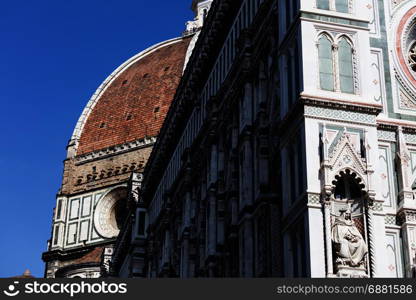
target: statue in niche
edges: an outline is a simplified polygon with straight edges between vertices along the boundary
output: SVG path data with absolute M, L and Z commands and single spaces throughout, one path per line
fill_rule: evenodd
M 336 257 L 336 263 L 339 265 L 344 265 L 354 267 L 360 267 L 364 265 L 365 261 L 365 257 L 368 251 L 368 248 L 361 233 L 359 231 L 351 217 L 351 209 L 341 209 L 339 217 L 336 217 L 332 228 L 332 240 L 334 245 Z

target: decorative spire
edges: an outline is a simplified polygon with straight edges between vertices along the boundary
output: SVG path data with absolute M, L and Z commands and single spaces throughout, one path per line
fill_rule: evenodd
M 397 163 L 400 189 L 399 193 L 399 197 L 401 204 L 405 207 L 409 207 L 410 203 L 413 205 L 413 196 L 411 174 L 412 174 L 411 167 L 411 156 L 407 146 L 405 138 L 402 127 L 400 125 L 397 130 L 397 139 L 398 149 L 397 154 L 398 158 Z
M 400 158 L 406 165 L 409 163 L 410 159 L 410 154 L 407 147 L 405 138 L 403 132 L 403 130 L 401 126 L 399 126 L 397 130 L 398 138 L 398 147 L 399 149 L 398 154 Z
M 186 24 L 186 30 L 184 33 L 184 35 L 192 34 L 200 30 L 204 24 L 204 22 L 207 16 L 213 0 L 193 0 L 191 8 L 194 12 L 195 16 L 193 21 L 188 21 Z

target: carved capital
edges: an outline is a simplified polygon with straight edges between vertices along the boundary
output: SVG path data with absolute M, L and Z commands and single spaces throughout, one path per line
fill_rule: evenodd
M 416 211 L 412 210 L 403 210 L 397 215 L 398 224 L 401 225 L 408 223 L 411 223 L 416 224 Z

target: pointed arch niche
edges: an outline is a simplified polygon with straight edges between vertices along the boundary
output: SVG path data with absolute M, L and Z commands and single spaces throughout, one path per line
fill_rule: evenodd
M 332 182 L 333 186 L 331 198 L 326 205 L 326 222 L 325 227 L 328 228 L 327 233 L 327 252 L 331 252 L 332 260 L 327 263 L 332 264 L 331 268 L 334 276 L 343 277 L 370 277 L 370 269 L 368 255 L 368 231 L 366 201 L 367 195 L 364 182 L 356 172 L 349 168 L 347 168 L 339 172 Z
M 363 130 L 359 148 L 356 140 L 346 128 L 338 132 L 336 139 L 329 139 L 333 135 L 327 125 L 324 125 L 322 133 L 322 144 L 323 154 L 321 174 L 322 182 L 322 207 L 324 215 L 324 227 L 327 273 L 327 277 L 358 277 L 367 278 L 372 276 L 375 268 L 373 264 L 374 250 L 374 235 L 373 206 L 375 193 L 371 186 L 373 170 L 371 166 L 371 161 L 367 153 L 367 133 Z
M 335 180 L 332 182 L 334 186 L 334 190 L 333 194 L 335 199 L 350 199 L 356 201 L 363 201 L 366 193 L 363 189 L 365 188 L 365 184 L 363 183 L 361 178 L 357 174 L 357 173 L 348 168 L 339 173 L 339 174 L 335 176 Z

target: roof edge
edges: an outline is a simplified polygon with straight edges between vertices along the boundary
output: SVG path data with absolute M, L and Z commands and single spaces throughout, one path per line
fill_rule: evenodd
M 92 95 L 79 118 L 73 132 L 70 140 L 67 146 L 67 158 L 75 157 L 77 152 L 80 138 L 85 124 L 90 114 L 101 97 L 114 80 L 128 68 L 133 64 L 162 47 L 163 47 L 182 41 L 185 37 L 181 36 L 158 43 L 149 47 L 135 55 L 124 62 L 107 77 Z

